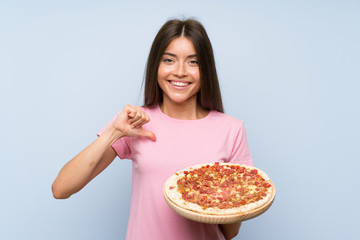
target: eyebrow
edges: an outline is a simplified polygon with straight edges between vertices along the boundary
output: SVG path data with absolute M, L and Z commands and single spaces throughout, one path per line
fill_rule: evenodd
M 176 54 L 171 53 L 167 52 L 164 52 L 163 55 L 168 55 L 173 57 L 177 57 Z M 190 54 L 192 55 L 188 55 L 187 58 L 197 57 L 197 54 Z

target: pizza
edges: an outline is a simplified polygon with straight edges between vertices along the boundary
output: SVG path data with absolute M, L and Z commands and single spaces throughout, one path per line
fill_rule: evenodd
M 201 214 L 222 216 L 238 214 L 245 214 L 259 208 L 272 202 L 274 198 L 275 190 L 274 186 L 272 182 L 265 172 L 255 167 L 242 165 L 216 162 L 216 163 L 196 165 L 182 170 L 172 175 L 166 182 L 164 186 L 164 195 L 169 205 L 176 205 L 177 210 L 178 208 Z

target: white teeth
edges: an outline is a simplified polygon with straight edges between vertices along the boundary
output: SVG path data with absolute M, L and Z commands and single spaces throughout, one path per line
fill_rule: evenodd
M 185 82 L 179 82 L 171 81 L 171 84 L 176 86 L 183 87 L 188 85 L 191 83 Z

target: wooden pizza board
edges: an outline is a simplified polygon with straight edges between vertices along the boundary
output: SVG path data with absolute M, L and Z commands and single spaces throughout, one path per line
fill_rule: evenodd
M 268 210 L 272 204 L 275 198 L 275 186 L 271 181 L 272 187 L 272 194 L 268 202 L 261 206 L 252 210 L 238 214 L 230 215 L 215 215 L 198 213 L 181 207 L 179 206 L 171 200 L 169 198 L 167 195 L 164 187 L 163 193 L 166 201 L 170 208 L 180 215 L 188 219 L 198 222 L 212 224 L 228 224 L 240 221 L 248 220 L 256 217 L 262 214 Z

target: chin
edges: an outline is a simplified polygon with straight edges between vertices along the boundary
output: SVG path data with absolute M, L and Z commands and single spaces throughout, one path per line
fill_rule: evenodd
M 196 97 L 170 97 L 169 100 L 174 103 L 179 104 L 191 103 L 193 101 L 197 102 L 196 101 Z

